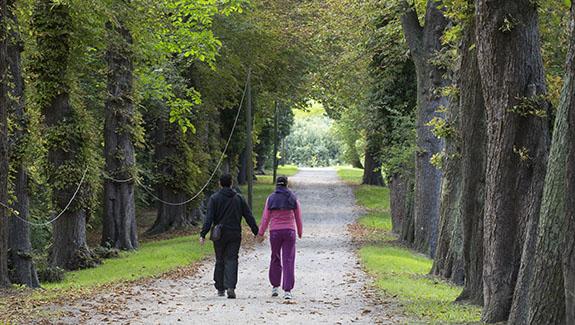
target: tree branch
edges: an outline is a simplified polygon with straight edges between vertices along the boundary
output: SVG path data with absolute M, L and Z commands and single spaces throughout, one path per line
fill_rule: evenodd
M 411 52 L 414 57 L 420 57 L 422 42 L 423 28 L 420 23 L 418 17 L 416 10 L 414 6 L 407 3 L 407 1 L 403 0 L 402 5 L 404 9 L 404 12 L 401 18 L 401 22 L 406 40 Z

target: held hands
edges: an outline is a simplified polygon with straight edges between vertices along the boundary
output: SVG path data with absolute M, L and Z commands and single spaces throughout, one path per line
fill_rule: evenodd
M 260 244 L 265 240 L 265 236 L 257 235 L 256 238 L 256 242 L 260 243 Z

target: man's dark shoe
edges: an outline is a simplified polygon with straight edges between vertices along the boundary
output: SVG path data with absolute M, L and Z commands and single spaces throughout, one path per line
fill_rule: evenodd
M 225 290 L 218 290 L 218 296 L 222 297 L 225 296 Z
M 236 297 L 235 290 L 233 289 L 227 289 L 227 295 L 228 299 L 236 299 Z

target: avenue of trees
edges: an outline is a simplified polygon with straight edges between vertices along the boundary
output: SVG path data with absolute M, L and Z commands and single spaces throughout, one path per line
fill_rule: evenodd
M 202 221 L 204 210 L 204 201 L 217 187 L 217 176 L 209 182 L 211 175 L 226 171 L 236 175 L 242 184 L 248 159 L 256 160 L 261 169 L 271 163 L 275 107 L 280 104 L 279 137 L 286 138 L 292 121 L 291 108 L 305 105 L 304 85 L 313 61 L 307 50 L 308 45 L 302 35 L 275 23 L 283 20 L 297 26 L 297 17 L 288 16 L 295 4 L 288 2 L 225 0 L 98 1 L 84 0 L 7 0 L 0 3 L 0 172 L 0 287 L 15 284 L 38 287 L 40 282 L 59 279 L 63 271 L 93 267 L 116 250 L 133 250 L 139 248 L 139 235 L 151 236 L 175 229 L 185 229 Z M 246 105 L 248 98 L 252 101 L 255 153 L 246 152 Z M 155 222 L 147 229 L 138 229 L 138 219 L 145 210 L 156 211 Z M 100 235 L 100 247 L 89 241 L 90 234 Z M 237 117 L 237 126 L 225 153 L 226 146 Z
M 241 185 L 247 181 L 250 159 L 260 174 L 273 160 L 274 134 L 285 140 L 294 122 L 292 108 L 303 108 L 312 100 L 320 102 L 333 123 L 335 142 L 314 144 L 313 150 L 332 153 L 338 151 L 345 162 L 364 170 L 363 184 L 390 187 L 393 228 L 402 242 L 434 259 L 432 274 L 464 286 L 457 302 L 483 305 L 482 320 L 488 323 L 507 321 L 511 324 L 575 324 L 575 22 L 575 4 L 570 1 L 542 0 L 310 0 L 306 1 L 238 0 L 0 0 L 0 286 L 20 283 L 34 288 L 57 271 L 93 267 L 110 249 L 137 250 L 139 235 L 151 236 L 196 224 L 203 216 L 206 197 L 217 187 L 213 181 L 203 188 L 213 173 L 231 171 Z M 138 211 L 153 209 L 157 218 L 149 229 L 138 229 Z M 246 101 L 254 104 L 253 135 L 246 134 Z M 291 135 L 292 142 L 311 137 L 312 131 L 303 126 Z M 89 246 L 86 233 L 98 229 L 101 247 Z M 216 170 L 240 109 L 238 121 L 220 168 Z M 313 159 L 295 151 L 289 153 L 298 160 Z M 245 145 L 249 135 L 255 143 L 253 153 Z
M 315 83 L 330 116 L 336 120 L 347 163 L 364 168 L 364 184 L 386 185 L 390 188 L 393 229 L 403 242 L 434 259 L 431 273 L 463 286 L 458 302 L 483 305 L 482 320 L 489 323 L 507 321 L 511 324 L 575 324 L 574 271 L 573 190 L 575 182 L 573 168 L 573 119 L 575 92 L 573 86 L 575 39 L 575 7 L 570 1 L 477 0 L 353 1 L 326 1 L 319 11 L 318 27 L 336 31 L 318 33 L 318 41 L 329 41 L 321 58 L 321 81 Z

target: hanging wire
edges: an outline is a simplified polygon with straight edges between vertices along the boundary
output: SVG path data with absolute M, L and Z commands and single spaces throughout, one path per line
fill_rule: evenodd
M 104 173 L 103 172 L 103 177 L 117 183 L 125 183 L 133 181 L 151 195 L 154 199 L 167 205 L 175 206 L 179 206 L 187 204 L 196 199 L 209 185 L 218 171 L 221 165 L 229 147 L 239 119 L 246 93 L 249 79 L 251 74 L 251 68 L 248 72 L 244 88 L 241 99 L 231 131 L 223 151 L 216 166 L 211 174 L 209 178 L 199 191 L 191 198 L 182 202 L 176 203 L 166 201 L 155 195 L 153 191 L 141 183 L 139 179 L 132 177 L 122 180 L 114 178 Z M 40 227 L 49 225 L 58 220 L 67 210 L 75 199 L 85 179 L 88 170 L 88 166 L 84 171 L 84 172 L 76 190 L 71 198 L 65 207 L 57 216 L 50 220 L 42 223 L 35 223 L 27 220 L 21 217 L 10 207 L 1 201 L 0 205 L 12 212 L 13 216 L 30 225 Z
M 237 125 L 245 96 L 247 91 L 248 81 L 250 77 L 251 73 L 251 69 L 250 69 L 247 76 L 246 81 L 238 110 L 229 136 L 221 156 L 215 168 L 207 181 L 201 189 L 194 196 L 189 199 L 182 202 L 176 203 L 166 201 L 156 196 L 152 190 L 148 188 L 137 179 L 136 178 L 136 183 L 140 186 L 147 192 L 155 199 L 160 202 L 167 205 L 174 206 L 179 206 L 187 204 L 196 199 L 208 186 L 213 179 L 215 175 L 219 170 L 227 151 L 235 130 Z
M 81 179 L 73 195 L 65 207 L 57 216 L 50 220 L 46 222 L 40 223 L 35 223 L 21 217 L 16 213 L 12 212 L 13 216 L 25 223 L 30 224 L 28 225 L 40 227 L 49 225 L 58 220 L 67 210 L 75 199 L 85 179 L 88 170 L 88 166 L 84 171 Z M 0 203 L 3 206 L 9 209 L 9 210 L 13 210 L 12 209 L 3 203 Z

